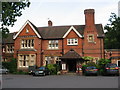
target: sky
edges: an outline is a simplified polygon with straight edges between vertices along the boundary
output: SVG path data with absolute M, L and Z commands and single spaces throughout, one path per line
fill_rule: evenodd
M 53 26 L 71 25 L 83 25 L 85 24 L 85 20 L 84 11 L 86 9 L 94 9 L 95 11 L 95 23 L 98 24 L 102 24 L 103 26 L 103 27 L 108 23 L 109 23 L 108 19 L 110 18 L 111 13 L 116 13 L 117 16 L 118 14 L 118 3 L 120 0 L 29 0 L 31 3 L 29 8 L 26 7 L 24 11 L 23 9 L 22 12 L 23 15 L 19 17 L 17 17 L 17 21 L 13 27 L 9 27 L 10 32 L 14 32 L 19 31 L 21 27 L 22 27 L 27 20 L 30 20 L 35 26 L 39 27 L 43 27 L 48 26 L 48 20 L 51 20 L 53 22 Z

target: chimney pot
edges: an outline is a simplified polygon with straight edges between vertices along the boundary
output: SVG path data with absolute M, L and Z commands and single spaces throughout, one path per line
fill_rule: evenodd
M 52 21 L 50 19 L 48 22 L 48 26 L 52 26 Z

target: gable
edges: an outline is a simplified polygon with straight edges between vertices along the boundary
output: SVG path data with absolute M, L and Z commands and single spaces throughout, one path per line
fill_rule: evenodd
M 36 26 L 32 26 L 34 25 L 28 20 L 27 20 L 20 30 L 18 32 L 14 37 L 13 39 L 15 39 L 19 36 L 26 36 L 33 35 L 37 35 L 38 38 L 42 38 L 41 37 L 37 31 L 35 27 Z M 28 29 L 28 33 L 27 34 L 26 29 Z
M 32 28 L 31 28 L 29 24 L 26 24 L 26 25 L 23 29 L 18 36 L 27 36 L 32 35 L 36 35 L 36 34 Z M 27 33 L 27 31 L 28 31 L 28 32 Z
M 74 31 L 78 36 L 79 37 L 81 38 L 83 36 L 72 26 L 71 26 L 68 31 L 64 34 L 63 38 L 64 38 L 72 31 Z

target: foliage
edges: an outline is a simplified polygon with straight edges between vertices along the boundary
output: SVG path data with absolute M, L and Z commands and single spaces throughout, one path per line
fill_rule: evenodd
M 105 36 L 105 48 L 108 49 L 116 49 L 120 48 L 120 38 L 119 40 L 120 34 L 120 17 L 117 17 L 115 13 L 111 13 L 110 19 L 109 20 L 110 24 L 108 24 L 103 28 L 108 31 L 105 33 L 106 38 Z
M 49 67 L 48 68 L 51 72 L 51 74 L 58 74 L 56 73 L 60 70 L 60 66 L 57 64 L 49 64 L 45 67 Z
M 112 62 L 108 59 L 101 59 L 98 61 L 98 65 L 102 66 L 103 65 L 107 65 L 105 64 Z
M 25 9 L 25 7 L 29 7 L 30 3 L 28 0 L 21 0 L 23 1 L 20 0 L 20 2 L 2 2 L 2 18 L 1 23 L 2 21 L 2 27 L 0 28 L 2 31 L 3 37 L 5 37 L 6 39 L 8 32 L 9 34 L 9 31 L 7 27 L 9 26 L 13 26 L 16 21 L 17 21 L 16 17 L 20 17 L 22 14 L 22 9 Z
M 94 67 L 98 66 L 93 62 L 89 62 L 88 61 L 87 66 L 96 66 Z
M 103 75 L 104 73 L 104 68 L 107 63 L 111 63 L 112 62 L 108 59 L 100 59 L 98 62 L 99 73 Z
M 87 56 L 83 57 L 81 57 L 85 60 L 93 60 L 93 57 Z
M 14 58 L 12 58 L 10 62 L 2 62 L 2 65 L 9 70 L 10 73 L 13 73 L 17 71 L 17 60 Z
M 25 72 L 21 70 L 19 71 L 13 72 L 13 74 L 20 74 L 25 75 L 26 74 L 27 76 L 28 72 Z

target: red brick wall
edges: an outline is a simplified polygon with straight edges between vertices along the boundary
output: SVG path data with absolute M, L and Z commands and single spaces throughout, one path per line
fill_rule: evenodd
M 41 39 L 40 39 L 37 37 L 23 37 L 25 38 L 19 36 L 26 36 L 35 35 L 36 36 L 35 32 L 34 32 L 30 26 L 30 25 L 27 24 L 23 29 L 22 31 L 15 40 L 14 47 L 15 51 L 14 52 L 14 57 L 17 58 L 17 54 L 36 54 L 37 56 L 36 55 L 37 61 L 37 63 L 36 63 L 38 67 L 42 65 L 41 60 Z M 21 40 L 24 39 L 34 39 L 34 49 L 37 51 L 19 51 L 21 48 Z M 26 28 L 30 29 L 29 30 L 29 33 L 26 33 Z
M 32 29 L 28 23 L 23 29 L 21 33 L 20 32 L 19 36 L 26 36 L 33 35 L 37 35 L 35 33 Z M 26 29 L 30 30 L 29 31 L 29 33 L 26 33 Z
M 64 43 L 64 47 L 63 45 L 64 49 L 64 55 L 66 53 L 71 49 L 73 49 L 82 56 L 82 40 L 72 29 L 71 32 L 67 35 L 63 41 Z M 71 39 L 69 38 L 78 38 L 78 45 L 73 45 L 75 46 L 71 45 L 67 45 L 67 39 Z
M 103 44 L 103 38 L 99 38 L 97 37 L 98 35 L 97 30 L 95 26 L 94 19 L 94 10 L 92 9 L 88 10 L 85 10 L 85 20 L 86 24 L 84 32 L 84 42 L 82 43 L 84 43 L 83 47 L 84 51 L 83 49 L 84 53 L 84 56 L 88 56 L 95 57 L 104 58 L 104 44 L 103 46 L 104 42 Z M 88 42 L 88 36 L 89 34 L 93 34 L 94 36 L 94 42 Z
M 84 35 L 84 43 L 83 47 L 84 51 L 84 56 L 90 56 L 95 57 L 104 58 L 104 48 L 103 43 L 104 45 L 103 40 L 103 38 L 98 38 L 97 36 L 97 32 L 95 26 L 91 26 L 91 28 L 87 27 L 85 28 Z M 88 42 L 88 38 L 87 40 L 89 34 L 93 34 L 94 36 L 94 42 Z M 102 56 L 101 54 L 102 52 Z M 89 32 L 90 31 L 92 32 Z
M 111 57 L 120 56 L 120 50 L 114 49 L 106 49 L 105 52 L 105 58 L 108 59 Z M 111 52 L 111 56 L 110 54 Z

